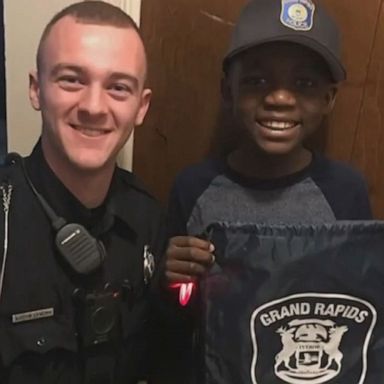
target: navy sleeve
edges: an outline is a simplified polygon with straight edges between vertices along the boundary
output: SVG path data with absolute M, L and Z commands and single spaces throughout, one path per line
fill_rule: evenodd
M 321 158 L 318 163 L 313 175 L 313 179 L 322 191 L 334 213 L 337 220 L 369 220 L 373 218 L 372 212 L 370 204 L 368 191 L 366 182 L 361 174 L 350 166 L 342 163 Z
M 221 173 L 223 166 L 220 162 L 212 159 L 210 159 L 196 165 L 193 165 L 183 170 L 177 177 L 171 191 L 168 206 L 168 231 L 169 237 L 187 234 L 187 224 L 194 207 L 199 198 L 209 186 L 212 181 L 217 175 Z

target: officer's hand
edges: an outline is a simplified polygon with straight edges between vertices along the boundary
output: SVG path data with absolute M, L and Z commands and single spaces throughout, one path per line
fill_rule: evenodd
M 187 283 L 195 280 L 199 276 L 205 273 L 209 267 L 214 263 L 214 256 L 213 254 L 214 248 L 213 244 L 205 240 L 196 237 L 188 236 L 178 236 L 170 239 L 166 253 L 166 277 L 168 284 L 181 283 Z

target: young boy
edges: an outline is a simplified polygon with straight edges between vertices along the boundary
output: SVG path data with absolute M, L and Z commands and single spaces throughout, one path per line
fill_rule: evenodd
M 338 83 L 345 79 L 345 71 L 340 60 L 339 33 L 338 28 L 319 3 L 315 4 L 310 0 L 253 0 L 248 3 L 242 12 L 234 31 L 229 51 L 223 61 L 224 77 L 222 85 L 224 104 L 229 111 L 233 139 L 228 146 L 222 148 L 219 156 L 190 167 L 180 174 L 175 183 L 170 200 L 169 213 L 171 237 L 167 253 L 166 277 L 169 284 L 191 282 L 206 271 L 214 260 L 214 245 L 198 237 L 210 223 L 221 221 L 232 222 L 311 224 L 348 220 L 371 219 L 371 213 L 366 186 L 361 175 L 348 166 L 328 159 L 307 149 L 303 143 L 315 131 L 319 128 L 334 106 Z
M 213 260 L 213 245 L 195 236 L 200 235 L 209 224 L 216 221 L 279 223 L 321 223 L 342 220 L 371 219 L 371 213 L 366 186 L 361 175 L 347 165 L 327 159 L 307 149 L 302 142 L 319 128 L 334 106 L 338 83 L 345 79 L 345 71 L 340 61 L 339 32 L 337 27 L 319 4 L 315 4 L 310 0 L 253 0 L 245 7 L 235 28 L 229 51 L 223 61 L 224 77 L 222 86 L 224 102 L 231 112 L 231 121 L 234 133 L 229 148 L 222 148 L 220 156 L 206 160 L 183 171 L 176 180 L 171 194 L 169 210 L 171 233 L 173 237 L 168 248 L 167 277 L 170 283 L 191 281 L 203 273 Z

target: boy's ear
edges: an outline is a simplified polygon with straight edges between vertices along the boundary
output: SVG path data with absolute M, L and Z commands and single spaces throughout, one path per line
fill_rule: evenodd
M 221 79 L 221 92 L 222 98 L 225 104 L 231 103 L 232 101 L 232 93 L 228 77 L 224 76 Z
M 327 113 L 329 113 L 333 110 L 335 103 L 338 90 L 338 85 L 336 84 L 332 84 L 329 88 L 327 95 Z

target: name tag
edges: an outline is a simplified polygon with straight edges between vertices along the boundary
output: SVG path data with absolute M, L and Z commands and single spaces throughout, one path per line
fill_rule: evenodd
M 15 314 L 12 315 L 12 323 L 18 323 L 36 320 L 39 319 L 53 317 L 54 315 L 54 308 L 45 308 L 47 309 L 43 309 L 27 312 Z

